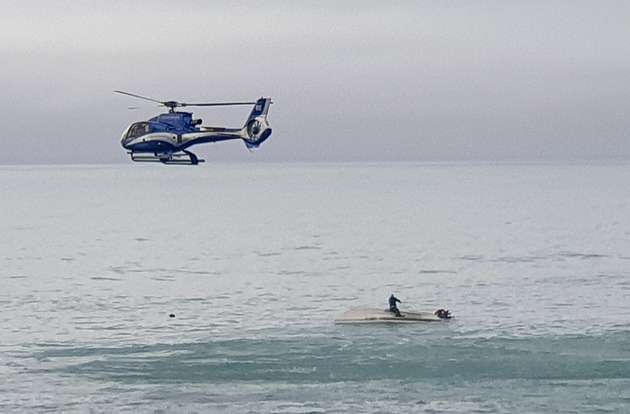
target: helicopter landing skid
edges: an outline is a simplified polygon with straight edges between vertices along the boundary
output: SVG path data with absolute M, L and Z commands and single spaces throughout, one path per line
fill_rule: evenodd
M 142 154 L 137 154 L 133 152 L 128 152 L 133 162 L 159 162 L 165 164 L 195 165 L 205 162 L 205 160 L 199 158 L 193 153 L 182 149 L 182 152 L 167 154 L 154 155 Z

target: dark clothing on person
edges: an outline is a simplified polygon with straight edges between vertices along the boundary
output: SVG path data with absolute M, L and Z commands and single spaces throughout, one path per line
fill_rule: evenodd
M 401 303 L 401 301 L 392 295 L 391 295 L 389 299 L 389 304 L 390 308 L 392 308 L 396 307 L 396 302 Z
M 394 313 L 397 317 L 401 317 L 403 315 L 401 315 L 399 310 L 396 305 L 396 302 L 403 303 L 392 294 L 389 299 L 389 310 Z

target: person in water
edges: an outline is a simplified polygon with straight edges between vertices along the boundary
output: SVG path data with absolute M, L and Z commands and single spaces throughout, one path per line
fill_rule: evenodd
M 399 310 L 396 305 L 396 302 L 401 303 L 403 303 L 392 294 L 389 299 L 389 310 L 394 313 L 396 317 L 402 317 L 402 316 Z

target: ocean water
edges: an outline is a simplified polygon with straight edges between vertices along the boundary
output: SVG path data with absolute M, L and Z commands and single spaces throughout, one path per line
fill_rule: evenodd
M 378 413 L 629 412 L 630 399 L 630 165 L 342 164 L 208 164 L 198 167 L 131 165 L 107 166 L 0 166 L 0 412 L 273 413 Z M 335 326 L 334 318 L 353 306 L 385 307 L 392 292 L 403 301 L 401 309 L 428 311 L 449 308 L 456 319 L 441 324 Z

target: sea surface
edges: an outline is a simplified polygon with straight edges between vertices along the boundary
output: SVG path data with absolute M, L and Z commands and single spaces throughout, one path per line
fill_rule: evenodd
M 630 411 L 630 164 L 206 164 L 198 167 L 128 164 L 105 166 L 0 166 L 0 412 L 7 413 L 552 413 L 621 413 Z M 392 293 L 402 300 L 401 309 L 427 311 L 448 308 L 455 318 L 447 322 L 403 325 L 334 325 L 334 318 L 354 306 L 386 307 Z

